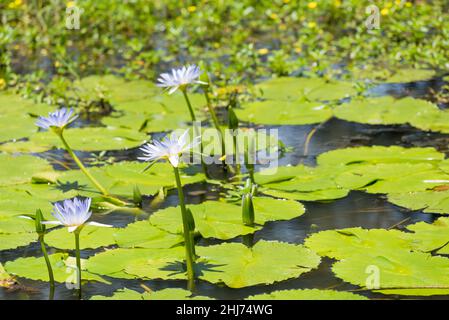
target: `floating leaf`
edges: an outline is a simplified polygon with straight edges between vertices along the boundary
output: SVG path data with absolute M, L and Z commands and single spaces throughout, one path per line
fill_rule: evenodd
M 422 210 L 423 212 L 430 213 L 449 214 L 449 191 L 424 191 L 420 192 L 400 193 L 390 193 L 388 196 L 388 200 L 393 203 L 400 206 L 405 207 L 411 210 Z
M 449 276 L 447 272 L 449 265 L 449 259 L 420 252 L 409 252 L 405 250 L 390 251 L 392 250 L 381 253 L 373 254 L 355 254 L 335 263 L 332 269 L 336 276 L 352 284 L 364 287 L 371 283 L 369 278 L 376 276 L 376 270 L 378 271 L 379 287 L 374 287 L 375 291 L 386 294 L 431 296 L 429 295 L 445 295 L 449 294 Z
M 113 236 L 117 229 L 111 228 L 107 228 L 91 226 L 85 226 L 80 234 L 80 249 L 97 248 L 111 245 L 116 243 Z M 74 249 L 75 241 L 73 233 L 69 233 L 66 227 L 49 232 L 45 237 L 46 244 L 52 247 L 63 249 Z
M 169 163 L 155 163 L 148 171 L 142 172 L 148 164 L 143 162 L 132 162 L 124 161 L 115 164 L 98 167 L 90 168 L 91 174 L 96 177 L 111 194 L 128 197 L 132 197 L 134 187 L 137 186 L 142 194 L 149 195 L 157 193 L 162 187 L 173 188 L 175 183 L 174 178 L 173 169 Z M 69 190 L 76 190 L 83 195 L 90 196 L 98 195 L 98 192 L 92 184 L 80 170 L 70 170 L 61 175 L 59 179 L 59 188 L 63 188 Z M 204 180 L 206 176 L 194 168 L 181 169 L 181 177 L 183 184 L 187 184 L 199 182 Z
M 149 248 L 153 249 L 160 248 L 171 248 L 183 242 L 183 237 L 178 234 L 173 234 L 166 232 L 151 225 L 148 220 L 143 220 L 128 225 L 124 228 L 118 229 L 114 234 L 115 241 L 120 247 L 127 248 Z
M 366 297 L 349 292 L 330 290 L 308 289 L 293 289 L 291 290 L 284 290 L 274 291 L 270 293 L 265 294 L 261 294 L 250 296 L 245 300 L 368 300 Z
M 297 78 L 281 77 L 262 82 L 254 87 L 261 91 L 263 99 L 282 100 L 295 100 L 301 98 L 306 98 L 310 100 L 338 100 L 355 94 L 355 90 L 351 83 L 340 81 L 327 81 L 322 78 Z
M 345 188 L 352 189 L 364 189 L 370 193 L 387 193 L 400 191 L 402 192 L 423 191 L 444 184 L 449 184 L 449 175 L 436 168 L 431 163 L 408 163 L 366 164 L 362 163 L 361 165 L 356 164 L 349 166 L 347 170 L 338 176 L 335 181 L 339 185 Z
M 399 69 L 395 70 L 395 72 L 392 76 L 385 80 L 386 83 L 404 83 L 422 81 L 428 80 L 434 77 L 435 75 L 435 71 L 433 70 L 417 69 L 410 69 L 404 68 L 406 69 Z
M 397 146 L 391 146 L 387 147 L 381 146 L 373 146 L 371 147 L 359 147 L 340 149 L 327 152 L 319 155 L 317 159 L 318 165 L 326 165 L 330 166 L 343 165 L 348 165 L 358 163 L 406 163 L 404 162 L 412 163 L 419 162 L 426 163 L 436 163 L 444 159 L 444 154 L 437 151 L 433 148 L 405 148 Z
M 240 243 L 225 243 L 218 245 L 203 247 L 197 247 L 197 253 L 206 261 L 204 266 L 201 270 L 200 278 L 213 283 L 223 283 L 232 288 L 239 288 L 261 284 L 268 284 L 298 277 L 302 274 L 316 268 L 320 262 L 320 258 L 313 252 L 300 245 L 291 244 L 273 241 L 268 241 L 260 240 L 251 249 Z
M 115 150 L 132 148 L 139 146 L 144 143 L 147 138 L 146 134 L 141 132 L 121 128 L 99 127 L 88 127 L 84 128 L 78 128 L 68 129 L 64 131 L 64 136 L 72 149 L 77 150 L 88 151 L 105 150 Z M 30 137 L 30 145 L 32 143 L 43 148 L 45 146 L 49 149 L 54 147 L 63 148 L 62 142 L 60 140 L 53 132 L 47 131 L 45 132 L 40 132 Z
M 189 208 L 192 212 L 195 222 L 196 228 L 203 237 L 208 238 L 216 238 L 224 240 L 233 238 L 237 236 L 253 233 L 261 227 L 250 227 L 243 224 L 242 219 L 241 207 L 239 206 L 227 203 L 214 201 L 207 201 L 197 205 L 190 205 Z M 269 221 L 282 220 L 288 220 L 302 215 L 305 211 L 304 207 L 300 203 L 293 201 L 280 200 L 269 198 L 254 197 L 253 201 L 255 209 L 255 223 L 261 225 Z M 182 233 L 182 222 L 179 207 L 171 207 L 157 211 L 150 217 L 150 221 L 153 225 L 172 233 Z
M 176 247 L 169 249 L 127 249 L 121 248 L 109 250 L 97 254 L 89 258 L 86 262 L 86 267 L 89 272 L 116 278 L 130 279 L 137 278 L 136 274 L 128 272 L 128 267 L 139 266 L 144 263 L 147 264 L 147 277 L 153 279 L 182 279 L 185 277 L 184 273 L 178 273 L 171 268 L 166 267 L 184 260 L 185 252 L 184 247 Z
M 385 125 L 392 124 L 404 124 L 409 123 L 414 125 L 414 120 L 420 117 L 422 113 L 440 112 L 437 106 L 427 101 L 411 98 L 395 99 L 392 97 L 388 96 L 386 97 L 361 99 L 355 99 L 350 102 L 342 104 L 336 107 L 334 111 L 336 117 L 344 120 L 375 125 L 381 124 Z
M 5 267 L 8 273 L 21 277 L 36 280 L 49 281 L 48 272 L 44 257 L 27 257 L 25 258 L 19 258 L 13 261 L 6 262 Z M 62 283 L 76 283 L 76 268 L 72 261 L 66 253 L 56 253 L 49 255 L 50 262 L 52 266 L 55 281 Z M 98 276 L 87 272 L 82 272 L 82 276 L 83 280 L 96 281 L 107 283 L 105 280 Z
M 192 296 L 192 292 L 183 289 L 175 288 L 169 288 L 161 290 L 141 293 L 130 289 L 125 288 L 115 291 L 112 296 L 94 296 L 89 300 L 208 300 L 212 298 L 201 296 Z
M 4 154 L 0 154 L 0 186 L 5 186 L 17 184 L 28 183 L 32 181 L 32 176 L 41 172 L 49 171 L 53 171 L 53 170 L 49 163 L 45 160 L 40 158 L 27 155 L 17 156 L 8 155 Z
M 264 194 L 279 198 L 294 200 L 303 201 L 319 201 L 334 200 L 346 197 L 350 191 L 347 189 L 331 189 L 319 190 L 307 192 L 291 192 L 272 189 L 263 189 L 263 188 L 259 190 Z
M 0 236 L 1 239 L 0 244 L 0 251 L 3 250 L 15 249 L 15 248 L 27 245 L 32 242 L 38 241 L 37 240 L 37 234 L 35 233 L 25 232 L 23 233 L 1 233 Z
M 337 259 L 345 259 L 354 255 L 360 254 L 373 255 L 391 251 L 395 252 L 399 250 L 407 250 L 411 248 L 409 241 L 405 233 L 395 230 L 374 229 L 368 230 L 360 228 L 346 228 L 348 229 L 322 231 L 311 235 L 305 240 L 305 246 L 313 250 L 322 256 L 326 256 Z
M 247 103 L 243 105 L 243 109 L 236 109 L 237 116 L 241 120 L 261 124 L 271 124 L 298 125 L 311 124 L 323 122 L 332 117 L 332 109 L 328 106 L 322 103 L 313 102 L 272 100 L 265 100 L 267 101 L 262 101 Z
M 441 254 L 449 254 L 449 218 L 441 217 L 432 223 L 432 224 L 424 222 L 419 222 L 415 224 L 407 226 L 407 230 L 413 231 L 413 233 L 407 233 L 406 236 L 408 236 L 414 249 L 426 252 L 436 251 L 436 253 Z

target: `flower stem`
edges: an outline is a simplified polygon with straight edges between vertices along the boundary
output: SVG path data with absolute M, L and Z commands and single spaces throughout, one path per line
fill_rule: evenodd
M 52 268 L 48 255 L 44 241 L 44 237 L 42 234 L 40 237 L 39 235 L 39 240 L 44 257 L 47 267 L 50 283 L 50 293 L 49 300 L 53 300 L 55 285 L 53 272 Z
M 109 195 L 106 189 L 91 175 L 87 169 L 73 151 L 68 144 L 63 135 L 62 131 L 57 135 L 59 136 L 67 151 L 73 159 L 80 169 L 89 179 L 101 193 L 105 196 L 109 196 Z
M 204 92 L 204 93 L 206 100 L 208 109 L 215 127 L 216 129 L 219 133 L 221 141 L 221 146 L 222 150 L 221 155 L 224 156 L 225 154 L 225 148 L 224 135 L 219 123 L 217 116 L 213 107 L 211 103 L 210 98 L 208 94 L 208 90 L 206 88 Z
M 187 105 L 189 109 L 190 114 L 192 122 L 194 122 L 196 121 L 196 117 L 193 110 L 189 97 L 188 97 L 186 89 L 183 89 L 181 90 L 183 94 L 186 101 Z
M 186 255 L 187 272 L 188 276 L 189 284 L 189 290 L 193 284 L 194 276 L 194 270 L 193 243 L 189 228 L 187 214 L 187 210 L 185 204 L 183 191 L 181 182 L 178 168 L 173 166 L 177 186 L 179 201 L 181 209 L 183 225 L 183 232 L 185 245 Z
M 75 230 L 74 232 L 75 236 L 75 243 L 76 251 L 75 249 L 76 259 L 76 265 L 77 277 L 78 291 L 79 299 L 81 299 L 81 266 L 80 251 L 79 236 L 80 232 L 79 230 Z

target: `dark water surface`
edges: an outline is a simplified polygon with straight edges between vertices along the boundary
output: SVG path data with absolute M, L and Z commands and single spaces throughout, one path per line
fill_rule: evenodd
M 323 230 L 352 227 L 375 228 L 399 228 L 418 221 L 432 222 L 437 216 L 420 212 L 411 212 L 387 202 L 385 196 L 353 191 L 345 198 L 330 202 L 305 202 L 306 213 L 300 217 L 287 221 L 270 222 L 254 235 L 255 241 L 261 239 L 282 241 L 301 244 L 309 234 Z M 319 126 L 310 143 L 307 155 L 304 155 L 304 143 L 307 135 L 315 126 L 271 126 L 279 130 L 279 138 L 289 147 L 294 148 L 280 159 L 279 165 L 304 163 L 310 165 L 315 163 L 316 156 L 326 151 L 355 146 L 388 145 L 398 145 L 407 147 L 420 146 L 431 146 L 447 154 L 449 135 L 424 132 L 406 125 L 396 126 L 371 126 L 332 119 Z M 199 280 L 196 287 L 196 294 L 222 299 L 241 299 L 251 295 L 283 289 L 308 288 L 347 290 L 354 290 L 358 288 L 348 284 L 335 277 L 331 271 L 332 259 L 324 258 L 318 269 L 302 275 L 298 278 L 285 281 L 271 285 L 261 285 L 239 289 L 233 289 Z M 185 288 L 185 281 L 156 281 L 126 280 L 107 278 L 112 284 L 89 283 L 83 286 L 83 295 L 85 299 L 93 295 L 111 295 L 113 291 L 124 287 L 135 290 L 144 291 L 140 285 L 144 284 L 154 290 L 170 287 Z M 427 98 L 430 88 L 439 89 L 442 84 L 441 79 L 403 85 L 391 84 L 378 86 L 370 90 L 371 95 L 391 95 L 397 97 L 411 96 L 419 98 Z M 151 198 L 146 199 L 144 203 L 145 214 L 137 217 L 129 213 L 119 211 L 106 215 L 96 214 L 96 221 L 112 224 L 121 227 L 137 219 L 145 219 L 158 208 L 177 205 L 177 194 L 172 190 L 162 204 L 151 206 Z M 19 278 L 20 286 L 14 290 L 0 289 L 0 299 L 47 299 L 49 294 L 48 283 Z M 205 183 L 200 183 L 186 187 L 187 203 L 192 204 L 219 197 L 220 191 L 216 186 Z M 42 256 L 37 243 L 18 249 L 0 252 L 0 262 L 4 263 L 19 257 L 34 256 Z M 56 286 L 55 299 L 78 299 L 73 290 L 68 290 L 63 283 Z M 137 149 L 107 153 L 121 160 L 135 160 Z M 64 162 L 67 158 L 63 151 L 52 151 L 39 155 L 44 157 L 57 158 Z M 411 297 L 389 296 L 364 292 L 357 292 L 372 298 L 384 299 L 407 298 Z M 198 245 L 208 245 L 221 242 L 217 240 L 201 239 Z M 82 258 L 86 258 L 100 250 L 82 250 Z M 221 174 L 217 167 L 210 171 L 213 176 Z M 237 237 L 231 242 L 242 242 L 241 237 Z M 80 153 L 81 156 L 89 156 L 89 153 Z M 448 298 L 435 296 L 430 298 Z

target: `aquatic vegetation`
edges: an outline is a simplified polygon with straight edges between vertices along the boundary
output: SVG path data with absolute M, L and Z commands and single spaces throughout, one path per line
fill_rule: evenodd
M 58 225 L 62 225 L 68 228 L 68 232 L 73 233 L 75 238 L 77 283 L 78 289 L 80 290 L 79 294 L 81 298 L 81 272 L 80 246 L 80 233 L 84 226 L 107 227 L 112 227 L 109 225 L 103 224 L 91 221 L 88 221 L 92 214 L 90 210 L 91 199 L 89 198 L 83 200 L 79 198 L 64 200 L 63 203 L 55 203 L 52 215 L 58 220 L 52 221 L 42 221 L 41 224 Z M 45 257 L 48 266 L 49 265 L 47 255 Z
M 150 163 L 144 170 L 152 166 L 157 160 L 164 159 L 169 161 L 173 168 L 178 193 L 178 197 L 182 216 L 184 243 L 186 254 L 185 261 L 186 261 L 189 284 L 189 289 L 192 289 L 193 283 L 195 277 L 194 270 L 195 255 L 194 242 L 191 232 L 194 231 L 194 219 L 185 204 L 184 194 L 179 172 L 180 158 L 184 153 L 188 152 L 201 143 L 201 137 L 197 136 L 193 138 L 192 142 L 188 143 L 187 136 L 190 130 L 185 130 L 183 134 L 178 137 L 175 133 L 173 133 L 162 141 L 154 141 L 153 144 L 147 144 L 141 148 L 143 155 L 139 159 Z M 183 91 L 187 101 L 188 99 L 185 91 Z M 195 120 L 192 112 L 192 120 Z
M 336 1 L 210 1 L 188 4 L 177 1 L 86 1 L 78 2 L 34 2 L 14 1 L 0 6 L 0 282 L 0 297 L 40 298 L 49 284 L 51 295 L 68 297 L 65 291 L 83 287 L 83 298 L 114 300 L 203 299 L 220 298 L 237 299 L 350 300 L 404 298 L 439 295 L 449 296 L 448 270 L 449 236 L 449 215 L 448 104 L 448 15 L 446 1 L 391 1 L 379 7 L 380 29 L 368 27 L 367 1 L 354 0 Z M 67 9 L 82 9 L 80 26 L 69 26 L 63 15 Z M 86 281 L 99 283 L 84 286 Z

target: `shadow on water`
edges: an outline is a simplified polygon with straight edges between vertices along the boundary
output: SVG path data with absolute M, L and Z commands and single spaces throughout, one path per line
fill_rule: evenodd
M 300 217 L 287 221 L 268 222 L 263 229 L 255 233 L 254 240 L 275 240 L 301 244 L 307 236 L 315 232 L 331 229 L 355 227 L 372 228 L 390 228 L 394 226 L 400 229 L 409 224 L 419 221 L 432 222 L 437 216 L 420 212 L 411 212 L 389 203 L 383 195 L 377 195 L 360 192 L 351 192 L 347 197 L 330 202 L 305 202 L 306 213 Z M 300 164 L 314 165 L 318 154 L 331 150 L 355 146 L 388 145 L 434 147 L 447 154 L 448 135 L 424 132 L 406 125 L 396 126 L 372 126 L 331 119 L 320 126 L 310 142 L 308 154 L 304 156 L 304 145 L 307 134 L 316 126 L 269 126 L 279 130 L 279 137 L 286 146 L 293 148 L 292 152 L 286 153 L 279 161 L 279 165 Z M 232 289 L 222 285 L 215 285 L 199 280 L 196 289 L 197 294 L 223 299 L 241 299 L 250 295 L 264 293 L 282 289 L 310 288 L 348 290 L 358 289 L 336 278 L 331 271 L 333 260 L 325 258 L 317 269 L 293 279 L 270 285 L 261 285 L 239 289 Z M 124 287 L 142 292 L 142 283 L 154 290 L 166 288 L 185 288 L 185 281 L 153 281 L 129 280 L 106 278 L 112 284 L 88 283 L 83 287 L 84 297 L 88 298 L 93 295 L 110 295 L 116 290 Z M 144 199 L 144 215 L 135 215 L 118 211 L 106 215 L 94 214 L 97 221 L 123 227 L 134 221 L 145 219 L 156 210 L 178 204 L 177 192 L 172 189 L 162 203 L 155 203 L 151 197 Z M 371 90 L 372 95 L 412 96 L 422 98 L 427 95 L 430 87 L 438 89 L 442 84 L 439 80 L 402 85 L 381 85 Z M 19 278 L 20 286 L 13 290 L 0 289 L 0 299 L 48 299 L 48 283 Z M 205 182 L 185 186 L 187 203 L 192 204 L 218 199 L 222 191 L 219 187 Z M 19 257 L 41 256 L 39 246 L 35 243 L 26 247 L 0 252 L 0 262 L 4 263 Z M 51 151 L 38 155 L 47 158 L 56 158 L 63 161 L 63 165 L 56 164 L 57 169 L 62 169 L 66 166 L 73 168 L 73 164 L 62 151 Z M 138 153 L 138 147 L 132 150 L 108 152 L 106 156 L 113 156 L 116 161 L 134 160 Z M 56 286 L 55 299 L 77 299 L 76 294 L 62 283 Z M 361 292 L 369 297 L 383 299 L 394 299 L 400 296 L 388 296 L 366 292 Z M 209 245 L 221 242 L 217 240 L 201 239 L 198 245 Z M 83 250 L 82 257 L 87 258 L 96 252 L 95 250 Z M 242 242 L 242 237 L 228 240 L 234 242 Z M 83 158 L 90 157 L 90 153 L 79 153 Z M 220 172 L 220 167 L 213 167 L 211 171 Z M 51 248 L 49 253 L 57 251 Z

